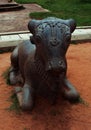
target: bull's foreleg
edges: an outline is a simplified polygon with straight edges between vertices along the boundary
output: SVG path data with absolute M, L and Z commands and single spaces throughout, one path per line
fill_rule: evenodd
M 18 54 L 18 47 L 16 47 L 12 53 L 11 56 L 11 67 L 9 71 L 9 79 L 11 84 L 14 85 L 18 83 L 22 83 L 21 84 L 23 83 L 23 79 L 19 70 L 19 66 L 18 61 L 19 63 Z
M 18 75 L 19 71 L 18 60 L 18 47 L 16 47 L 12 53 L 11 56 L 11 67 L 9 73 L 9 77 L 11 85 L 12 84 L 16 84 L 17 82 L 17 77 L 19 74 Z
M 67 78 L 66 77 L 63 81 L 63 89 L 62 87 L 63 91 L 63 94 L 66 99 L 72 102 L 75 102 L 79 100 L 79 94 L 73 85 L 69 82 Z
M 25 82 L 24 87 L 23 85 L 22 96 L 22 103 L 21 108 L 24 110 L 32 110 L 32 109 L 34 105 L 34 91 L 32 87 L 31 88 L 31 83 L 29 82 Z

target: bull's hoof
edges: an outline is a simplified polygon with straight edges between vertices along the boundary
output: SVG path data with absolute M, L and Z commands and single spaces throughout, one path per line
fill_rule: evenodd
M 34 105 L 33 106 L 33 102 L 29 103 L 22 103 L 21 108 L 23 111 L 31 111 L 32 110 Z
M 64 96 L 65 100 L 66 99 L 72 103 L 74 103 L 79 102 L 80 95 L 79 94 L 77 91 L 73 92 L 74 91 L 65 91 Z
M 26 110 L 31 111 L 33 109 L 34 103 L 33 94 L 32 96 L 31 89 L 28 87 L 23 87 L 23 91 L 21 92 L 23 92 L 22 105 L 21 106 L 22 110 L 28 111 Z

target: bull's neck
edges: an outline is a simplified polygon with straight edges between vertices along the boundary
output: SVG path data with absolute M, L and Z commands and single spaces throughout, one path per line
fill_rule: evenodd
M 39 64 L 39 67 L 41 63 L 41 66 L 44 66 L 44 60 L 43 62 L 42 58 L 37 51 L 36 51 L 34 59 L 35 59 L 35 63 L 36 63 L 38 67 Z

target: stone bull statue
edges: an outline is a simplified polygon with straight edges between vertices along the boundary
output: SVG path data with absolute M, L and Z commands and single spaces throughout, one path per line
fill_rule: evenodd
M 70 101 L 74 101 L 78 100 L 79 96 L 79 94 L 73 86 L 68 80 L 66 77 L 67 67 L 67 63 L 65 55 L 70 44 L 71 38 L 71 33 L 75 30 L 76 26 L 76 22 L 72 19 L 64 20 L 58 18 L 52 17 L 48 17 L 48 18 L 41 20 L 31 20 L 28 24 L 28 28 L 33 35 L 30 38 L 30 40 L 28 40 L 18 45 L 14 50 L 11 56 L 11 63 L 10 76 L 9 76 L 11 84 L 17 84 L 22 78 L 22 94 L 23 92 L 22 104 L 21 106 L 23 110 L 32 110 L 33 106 L 34 106 L 35 98 L 34 98 L 37 91 L 40 92 L 41 89 L 42 94 L 47 94 L 47 96 L 50 96 L 53 101 L 53 103 L 55 103 L 59 90 L 61 90 L 60 92 L 66 99 Z

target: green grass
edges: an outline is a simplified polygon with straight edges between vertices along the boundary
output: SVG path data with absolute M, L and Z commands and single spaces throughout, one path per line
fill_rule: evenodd
M 15 0 L 19 3 L 36 3 L 42 6 L 42 7 L 47 9 L 51 11 L 49 12 L 44 13 L 38 12 L 30 13 L 30 17 L 37 19 L 41 19 L 49 16 L 53 16 L 65 19 L 72 18 L 74 18 L 77 22 L 78 26 L 84 25 L 86 26 L 87 24 L 87 26 L 91 25 L 91 0 Z
M 5 80 L 8 85 L 10 85 L 9 74 L 10 67 L 8 67 L 2 74 L 2 76 Z
M 21 114 L 22 111 L 21 110 L 17 97 L 15 93 L 13 91 L 12 93 L 9 100 L 11 101 L 11 106 L 10 104 L 9 108 L 6 109 L 9 111 L 13 111 L 17 114 Z
M 20 108 L 18 100 L 16 95 L 13 90 L 11 93 L 11 95 L 9 99 L 10 102 L 11 100 L 11 105 L 10 106 L 7 110 L 11 111 L 15 111 L 16 114 L 20 114 L 21 112 L 21 108 Z M 8 85 L 10 85 L 9 74 L 10 67 L 9 67 L 5 70 L 7 71 L 4 71 L 2 75 Z
M 89 103 L 86 101 L 81 97 L 80 96 L 78 103 L 85 105 L 87 107 L 89 107 Z

